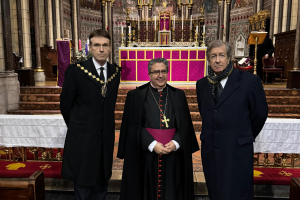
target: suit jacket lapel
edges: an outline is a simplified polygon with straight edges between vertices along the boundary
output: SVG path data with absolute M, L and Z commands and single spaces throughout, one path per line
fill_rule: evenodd
M 216 108 L 221 105 L 224 100 L 226 100 L 226 98 L 240 86 L 238 81 L 240 78 L 239 71 L 235 69 L 234 68 L 232 72 L 229 76 L 227 81 L 225 85 L 225 87 L 221 94 L 217 103 Z
M 211 91 L 209 87 L 209 82 L 207 78 L 206 79 L 206 83 L 204 87 L 203 87 L 205 91 L 204 90 L 204 95 L 207 101 L 211 107 L 212 108 L 216 107 L 215 106 L 214 100 L 213 100 Z
M 180 102 L 178 102 L 178 99 L 181 99 L 178 97 L 178 93 L 176 89 L 177 88 L 170 87 L 172 86 L 167 85 L 167 86 L 169 89 L 170 98 L 173 106 L 173 110 L 175 114 L 176 121 L 178 130 L 179 130 L 180 124 L 180 112 L 181 108 L 179 106 Z
M 98 72 L 97 72 L 94 64 L 92 58 L 91 58 L 86 61 L 82 63 L 82 66 L 89 72 L 93 74 L 91 75 L 95 75 L 98 79 L 99 77 Z M 87 73 L 88 80 L 89 79 L 94 83 L 101 89 L 102 87 L 101 83 L 91 76 L 90 77 Z M 84 70 L 83 73 L 85 73 Z

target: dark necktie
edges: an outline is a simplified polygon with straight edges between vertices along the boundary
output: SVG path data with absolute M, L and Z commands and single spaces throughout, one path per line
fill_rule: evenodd
M 104 67 L 101 67 L 100 70 L 100 81 L 101 79 L 104 83 L 105 82 L 104 73 L 103 74 Z
M 223 88 L 220 82 L 218 82 L 218 83 L 214 85 L 214 90 L 215 96 L 214 101 L 216 105 L 217 103 L 222 91 L 223 91 Z

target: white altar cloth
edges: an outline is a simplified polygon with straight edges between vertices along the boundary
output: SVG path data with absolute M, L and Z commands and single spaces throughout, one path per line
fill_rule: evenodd
M 63 148 L 67 129 L 64 121 L 62 115 L 0 115 L 0 147 L 34 147 L 57 148 Z M 261 132 L 256 139 L 254 146 L 254 152 L 261 153 L 291 153 L 300 154 L 300 119 L 274 119 L 268 118 Z

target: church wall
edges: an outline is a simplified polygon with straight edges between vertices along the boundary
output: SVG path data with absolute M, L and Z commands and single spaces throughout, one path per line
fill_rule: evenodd
M 2 17 L 1 2 L 3 0 L 0 0 L 0 71 L 4 71 L 5 69 L 4 51 L 4 45 L 3 40 L 4 42 L 3 35 L 3 28 Z M 0 81 L 1 83 L 1 78 Z
M 24 55 L 23 59 L 24 63 L 23 64 L 25 68 L 32 68 L 31 52 L 31 48 L 30 31 L 30 25 L 29 6 L 29 0 L 25 0 L 27 1 L 21 1 L 21 7 L 22 23 L 23 41 L 23 51 Z
M 245 41 L 244 50 L 244 56 L 249 56 L 249 45 L 246 44 L 247 39 L 249 35 L 249 24 L 248 17 L 249 17 L 254 14 L 253 11 L 253 6 L 252 2 L 251 2 L 247 4 L 238 5 L 237 2 L 236 2 L 231 11 L 230 16 L 230 32 L 229 43 L 232 48 L 233 52 L 233 58 L 235 57 L 236 53 L 236 41 L 241 35 Z
M 72 21 L 71 14 L 71 8 L 70 1 L 66 0 L 63 0 L 63 20 L 64 18 L 63 23 L 63 37 L 65 38 L 72 39 L 72 29 L 71 24 L 72 26 L 71 19 Z
M 274 3 L 274 0 L 264 0 L 263 10 L 271 10 L 271 4 Z
M 12 41 L 12 50 L 18 54 L 19 54 L 19 49 L 18 32 L 17 15 L 17 11 L 16 0 L 10 0 L 10 10 L 11 26 Z
M 46 39 L 46 31 L 45 14 L 44 1 L 38 1 L 38 3 L 39 11 L 38 9 L 39 15 L 39 21 L 40 37 L 40 47 L 42 47 L 47 44 Z
M 218 20 L 218 13 L 216 12 L 212 12 L 214 13 L 206 13 L 205 16 L 205 27 L 206 35 L 205 33 L 206 46 L 214 40 L 217 40 L 217 36 Z

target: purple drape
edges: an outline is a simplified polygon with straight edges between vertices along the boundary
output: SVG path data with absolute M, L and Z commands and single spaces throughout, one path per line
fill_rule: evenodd
M 64 79 L 64 75 L 67 68 L 70 64 L 70 45 L 69 41 L 57 41 L 57 46 L 58 64 L 58 79 L 57 86 L 58 86 L 62 87 L 63 85 Z

